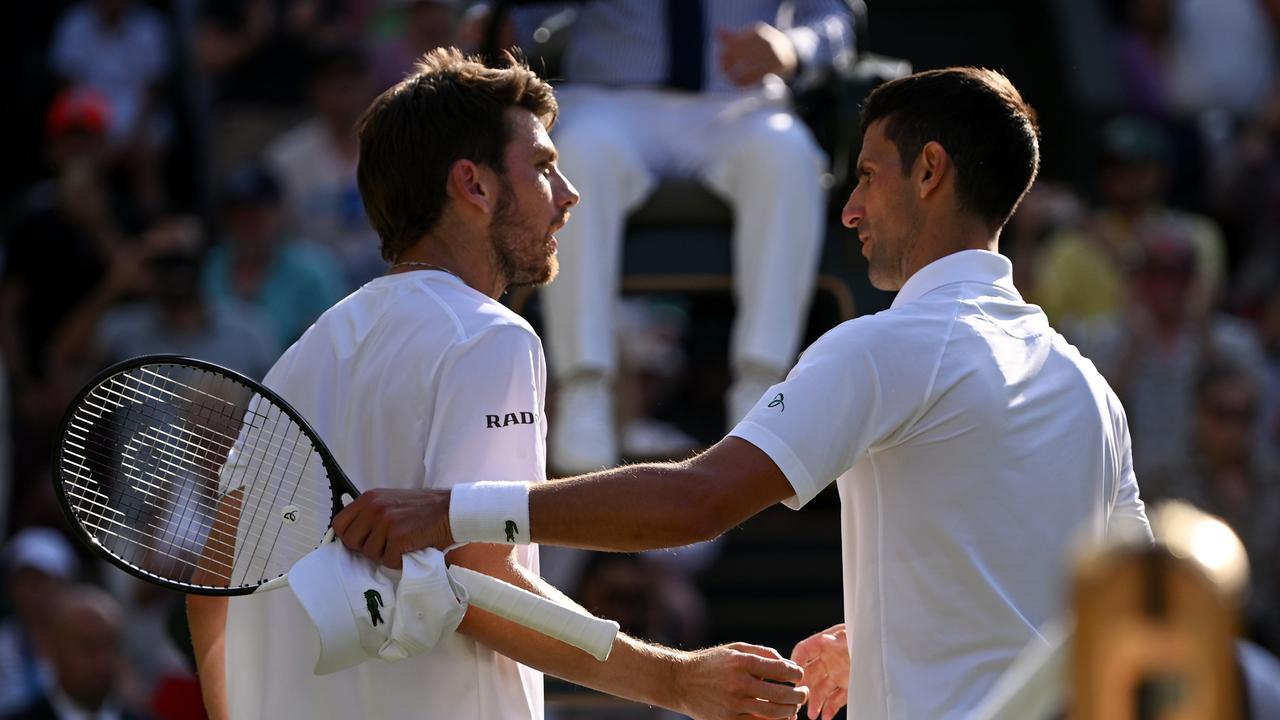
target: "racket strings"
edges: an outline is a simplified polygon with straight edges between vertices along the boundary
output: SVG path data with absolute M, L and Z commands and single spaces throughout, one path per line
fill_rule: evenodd
M 177 427 L 176 423 L 187 423 L 187 415 L 171 411 L 166 418 L 154 417 L 150 418 L 152 428 L 158 427 L 160 422 L 171 419 L 174 428 L 190 434 L 194 441 L 209 447 L 195 446 L 199 449 L 213 449 L 219 451 L 219 456 L 209 460 L 210 471 L 215 474 L 229 461 L 228 454 L 233 450 L 237 450 L 240 454 L 248 456 L 250 462 L 260 461 L 270 454 L 279 452 L 274 448 L 253 443 L 246 447 L 242 441 L 232 440 L 228 443 L 222 443 L 209 437 L 207 432 L 222 435 L 213 431 L 206 432 L 204 424 L 195 424 L 195 431 Z M 120 401 L 112 401 L 116 408 L 107 408 L 90 402 L 94 395 L 86 399 L 85 405 L 98 409 L 104 414 L 114 412 L 121 408 L 126 407 L 124 403 L 138 403 L 138 398 L 105 386 L 101 388 L 103 394 L 117 395 Z M 262 426 L 250 426 L 251 429 L 258 430 L 260 436 L 276 440 L 282 439 L 276 432 L 261 432 Z M 285 480 L 298 481 L 298 477 L 288 477 L 287 468 L 284 473 Z M 269 416 L 253 413 L 257 418 L 265 421 Z M 240 442 L 240 447 L 236 448 L 236 442 Z M 216 499 L 216 494 L 209 497 Z
M 243 385 L 217 373 L 178 366 L 139 367 L 111 377 L 89 392 L 69 424 L 61 469 L 69 500 L 89 531 L 110 553 L 137 569 L 183 584 L 212 571 L 214 582 L 205 577 L 200 584 L 223 586 L 253 584 L 286 571 L 292 563 L 319 543 L 327 527 L 331 502 L 325 470 L 309 437 L 281 409 Z M 229 491 L 240 490 L 238 521 L 227 522 Z M 296 506 L 297 522 L 285 522 L 276 511 L 284 504 Z

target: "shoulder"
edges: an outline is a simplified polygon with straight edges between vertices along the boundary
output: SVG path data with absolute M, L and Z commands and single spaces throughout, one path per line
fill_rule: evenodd
M 541 348 L 537 336 L 527 321 L 503 305 L 450 278 L 427 277 L 408 279 L 383 288 L 396 295 L 388 306 L 388 320 L 397 325 L 420 330 L 413 335 L 424 343 L 439 344 L 451 348 L 498 340 L 512 346 L 517 340 L 523 345 Z M 452 330 L 445 336 L 441 335 L 444 325 Z
M 797 368 L 811 369 L 816 366 L 825 366 L 832 372 L 843 374 L 851 372 L 909 372 L 935 362 L 947 336 L 946 327 L 952 318 L 939 316 L 936 312 L 927 312 L 913 304 L 907 307 L 887 310 L 846 321 L 825 333 L 802 353 Z

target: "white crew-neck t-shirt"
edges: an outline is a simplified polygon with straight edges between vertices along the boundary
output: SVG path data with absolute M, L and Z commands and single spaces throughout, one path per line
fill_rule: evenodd
M 1128 429 L 1120 402 L 1091 364 L 1055 332 L 1040 308 L 1025 303 L 1013 285 L 1010 262 L 998 254 L 975 249 L 936 260 L 909 278 L 889 310 L 843 323 L 810 346 L 785 380 L 771 388 L 732 433 L 768 453 L 797 492 L 786 504 L 799 508 L 835 479 L 842 504 L 845 619 L 852 663 L 848 696 L 851 718 L 959 718 L 975 707 L 1022 648 L 1039 636 L 1038 628 L 1064 610 L 1064 574 L 1070 544 L 1080 533 L 1097 538 L 1120 527 L 1151 537 L 1132 469 Z
M 375 278 L 327 311 L 278 361 L 264 381 L 308 420 L 356 487 L 443 488 L 468 480 L 545 479 L 545 367 L 540 341 L 525 320 L 453 276 L 439 271 L 420 271 Z M 430 652 L 390 664 L 378 659 L 320 678 L 312 674 L 319 651 L 319 637 L 293 594 L 284 590 L 230 599 L 226 634 L 226 667 L 231 718 L 360 718 L 364 720 L 485 720 L 540 719 L 543 715 L 542 675 L 460 634 L 449 634 Z M 537 573 L 537 546 L 517 548 L 520 563 Z

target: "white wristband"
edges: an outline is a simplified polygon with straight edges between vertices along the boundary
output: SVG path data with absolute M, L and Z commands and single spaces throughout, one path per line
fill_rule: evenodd
M 528 483 L 503 482 L 480 482 L 452 487 L 450 502 L 449 517 L 454 543 L 481 542 L 525 544 L 531 543 L 529 531 L 529 487 Z

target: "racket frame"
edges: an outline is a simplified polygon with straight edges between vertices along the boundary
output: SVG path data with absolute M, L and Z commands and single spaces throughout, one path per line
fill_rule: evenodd
M 63 479 L 63 466 L 70 461 L 65 456 L 65 439 L 74 419 L 88 397 L 110 379 L 134 369 L 151 365 L 171 365 L 197 368 L 221 375 L 262 396 L 288 417 L 311 443 L 322 463 L 329 480 L 332 503 L 330 521 L 344 508 L 343 494 L 353 499 L 360 494 L 315 431 L 300 413 L 276 393 L 261 383 L 224 366 L 179 354 L 149 354 L 131 358 L 104 368 L 79 391 L 63 416 L 56 439 L 55 462 L 51 472 L 56 496 L 78 539 L 112 564 L 142 580 L 185 593 L 209 596 L 241 596 L 279 587 L 286 573 L 256 584 L 227 588 L 179 583 L 137 567 L 109 551 L 85 527 L 67 494 L 66 483 Z M 327 535 L 317 540 L 317 549 L 326 541 Z

